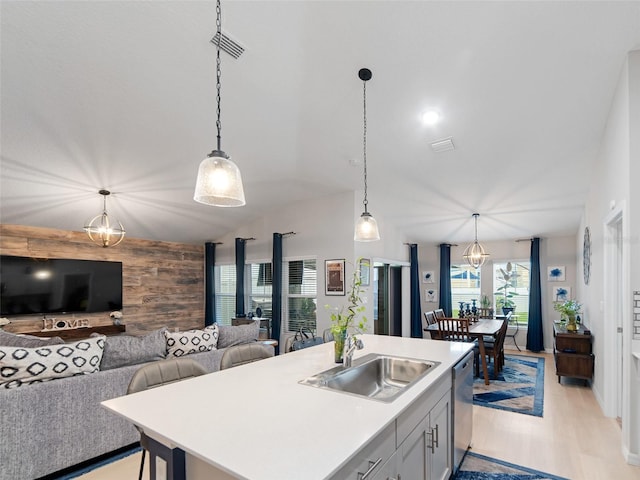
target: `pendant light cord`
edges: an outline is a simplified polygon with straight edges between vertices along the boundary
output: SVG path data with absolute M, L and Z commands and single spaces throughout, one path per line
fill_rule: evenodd
M 363 151 L 364 173 L 364 201 L 363 199 L 364 209 L 365 213 L 368 213 L 367 206 L 368 206 L 367 189 L 367 146 L 366 142 L 367 136 L 366 96 L 366 79 L 363 82 Z
M 478 215 L 476 214 L 474 214 L 475 224 L 475 243 L 478 243 L 477 228 L 477 221 Z
M 220 0 L 217 0 L 216 9 L 217 45 L 216 74 L 217 84 L 216 82 L 217 94 L 216 100 L 217 102 L 217 118 L 216 122 L 217 132 L 217 150 L 221 152 L 221 57 L 220 53 L 221 49 L 220 46 L 222 33 L 221 24 L 221 4 Z

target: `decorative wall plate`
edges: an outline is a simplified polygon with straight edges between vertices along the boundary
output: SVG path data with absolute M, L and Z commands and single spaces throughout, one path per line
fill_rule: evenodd
M 589 227 L 585 227 L 584 233 L 583 248 L 583 269 L 584 281 L 585 285 L 589 284 L 590 277 L 591 257 L 591 244 L 590 231 Z

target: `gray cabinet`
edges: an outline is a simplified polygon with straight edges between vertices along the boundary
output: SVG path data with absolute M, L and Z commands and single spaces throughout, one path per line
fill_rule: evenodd
M 451 473 L 451 421 L 450 394 L 446 393 L 427 414 L 401 444 L 397 451 L 398 471 L 400 478 L 422 480 L 447 480 Z

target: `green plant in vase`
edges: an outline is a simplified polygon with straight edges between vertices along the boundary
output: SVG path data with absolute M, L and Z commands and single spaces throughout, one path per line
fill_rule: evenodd
M 577 331 L 578 329 L 576 319 L 577 314 L 580 313 L 582 306 L 581 304 L 574 300 L 568 300 L 561 303 L 559 302 L 554 304 L 554 309 L 562 314 L 562 319 L 566 319 L 567 323 L 566 327 L 567 331 Z
M 504 315 L 515 310 L 516 305 L 514 300 L 511 300 L 519 294 L 515 291 L 517 285 L 517 281 L 518 273 L 513 269 L 512 262 L 507 262 L 505 269 L 500 268 L 500 275 L 497 279 L 503 284 L 496 289 L 497 290 L 494 295 L 498 296 L 496 300 L 496 309 L 501 309 Z
M 347 295 L 348 305 L 340 307 L 332 307 L 326 304 L 325 308 L 332 310 L 330 317 L 332 323 L 330 329 L 334 339 L 335 363 L 343 363 L 343 355 L 344 343 L 348 334 L 352 332 L 361 334 L 365 332 L 367 319 L 362 313 L 365 311 L 365 300 L 363 296 L 364 292 L 360 275 L 360 268 L 356 267 L 351 280 L 351 287 Z M 361 259 L 359 259 L 356 265 L 361 264 Z M 368 267 L 367 263 L 363 263 L 362 265 Z

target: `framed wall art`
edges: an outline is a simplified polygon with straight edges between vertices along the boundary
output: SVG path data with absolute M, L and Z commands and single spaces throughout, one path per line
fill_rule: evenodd
M 561 282 L 565 281 L 565 266 L 549 266 L 547 270 L 548 272 L 547 280 L 551 282 Z
M 434 271 L 423 271 L 422 273 L 422 277 L 423 283 L 425 283 L 430 284 L 435 283 L 434 276 Z
M 325 295 L 337 295 L 335 296 L 345 295 L 345 259 L 342 259 L 325 260 Z

